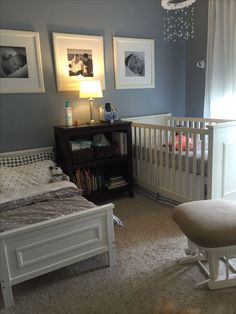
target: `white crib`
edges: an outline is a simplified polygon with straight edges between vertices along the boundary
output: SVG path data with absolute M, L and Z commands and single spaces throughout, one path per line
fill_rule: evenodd
M 149 116 L 128 118 L 124 119 L 132 122 L 133 153 L 134 165 L 134 175 L 136 185 L 151 192 L 178 202 L 183 202 L 195 200 L 222 198 L 232 200 L 236 200 L 236 121 L 229 120 L 181 117 L 174 117 L 169 114 L 162 114 Z

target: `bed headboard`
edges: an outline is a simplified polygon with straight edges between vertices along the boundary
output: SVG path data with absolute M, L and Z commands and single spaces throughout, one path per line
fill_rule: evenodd
M 55 155 L 53 149 L 53 147 L 42 147 L 44 148 L 39 148 L 27 150 L 13 151 L 12 152 L 0 153 L 0 166 L 14 167 L 18 166 L 25 165 L 40 161 L 47 160 L 55 160 Z

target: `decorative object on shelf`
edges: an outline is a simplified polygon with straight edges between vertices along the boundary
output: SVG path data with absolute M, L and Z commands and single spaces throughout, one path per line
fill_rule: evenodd
M 93 135 L 93 146 L 110 146 L 111 144 L 107 139 L 103 133 L 99 134 Z
M 109 122 L 113 123 L 115 121 L 119 120 L 118 114 L 116 108 L 112 105 L 109 103 L 104 103 L 106 104 L 99 107 L 100 115 L 100 120 L 104 122 Z
M 43 73 L 41 55 L 39 33 L 35 32 L 0 29 L 0 94 L 15 93 L 40 93 L 45 92 L 44 85 Z
M 191 5 L 197 0 L 185 0 L 176 2 L 172 0 L 161 0 L 161 4 L 166 11 L 166 16 L 164 17 L 163 30 L 164 41 L 170 41 L 174 42 L 179 41 L 186 40 L 194 38 L 194 16 L 195 8 Z
M 73 34 L 52 33 L 53 39 L 54 53 L 56 70 L 57 80 L 57 87 L 58 91 L 78 91 L 79 86 L 79 82 L 84 81 L 99 80 L 101 81 L 102 89 L 105 89 L 104 59 L 103 46 L 103 36 L 97 36 Z
M 145 88 L 155 88 L 155 76 L 154 71 L 155 67 L 154 60 L 154 40 L 152 39 L 126 38 L 122 37 L 113 37 L 114 59 L 115 75 L 115 79 L 116 89 L 122 89 Z
M 96 80 L 92 80 L 94 81 L 81 81 L 80 84 L 80 98 L 89 98 L 90 114 L 90 124 L 94 124 L 95 123 L 94 114 L 94 98 L 102 98 L 103 96 L 101 85 L 100 81 Z

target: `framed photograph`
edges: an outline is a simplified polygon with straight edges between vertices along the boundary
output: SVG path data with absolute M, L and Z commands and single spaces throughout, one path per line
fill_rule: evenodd
M 115 81 L 116 89 L 124 89 L 147 88 L 154 88 L 155 84 L 154 65 L 154 39 L 123 38 L 125 37 L 113 37 L 114 62 L 115 74 Z
M 96 36 L 72 34 L 53 33 L 53 41 L 55 62 L 57 82 L 57 87 L 58 91 L 79 91 L 80 80 L 100 80 L 101 82 L 102 89 L 105 89 L 104 61 L 103 44 L 103 36 Z
M 43 74 L 40 44 L 39 33 L 35 32 L 0 29 L 0 93 L 40 93 L 45 92 Z

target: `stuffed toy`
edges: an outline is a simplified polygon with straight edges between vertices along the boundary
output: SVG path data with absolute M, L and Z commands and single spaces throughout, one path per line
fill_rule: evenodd
M 181 149 L 182 151 L 186 151 L 187 144 L 187 140 L 186 135 L 182 134 L 181 137 Z M 176 132 L 175 139 L 175 149 L 176 151 L 180 150 L 180 137 L 178 133 L 179 132 Z M 188 138 L 189 144 L 189 151 L 192 151 L 193 149 L 193 141 L 191 137 Z M 172 143 L 168 143 L 169 151 L 172 151 Z M 167 145 L 163 144 L 163 148 L 164 147 Z
M 186 135 L 182 134 L 181 137 L 181 141 L 182 151 L 186 151 L 187 141 Z M 175 141 L 175 148 L 178 152 L 179 148 L 180 142 L 180 137 L 178 133 L 179 132 L 176 132 Z M 193 142 L 191 137 L 189 137 L 189 150 L 192 150 L 193 148 Z
M 49 169 L 50 169 L 52 178 L 50 179 L 49 183 L 63 181 L 69 181 L 69 179 L 67 175 L 65 175 L 60 167 L 56 167 L 50 166 Z

